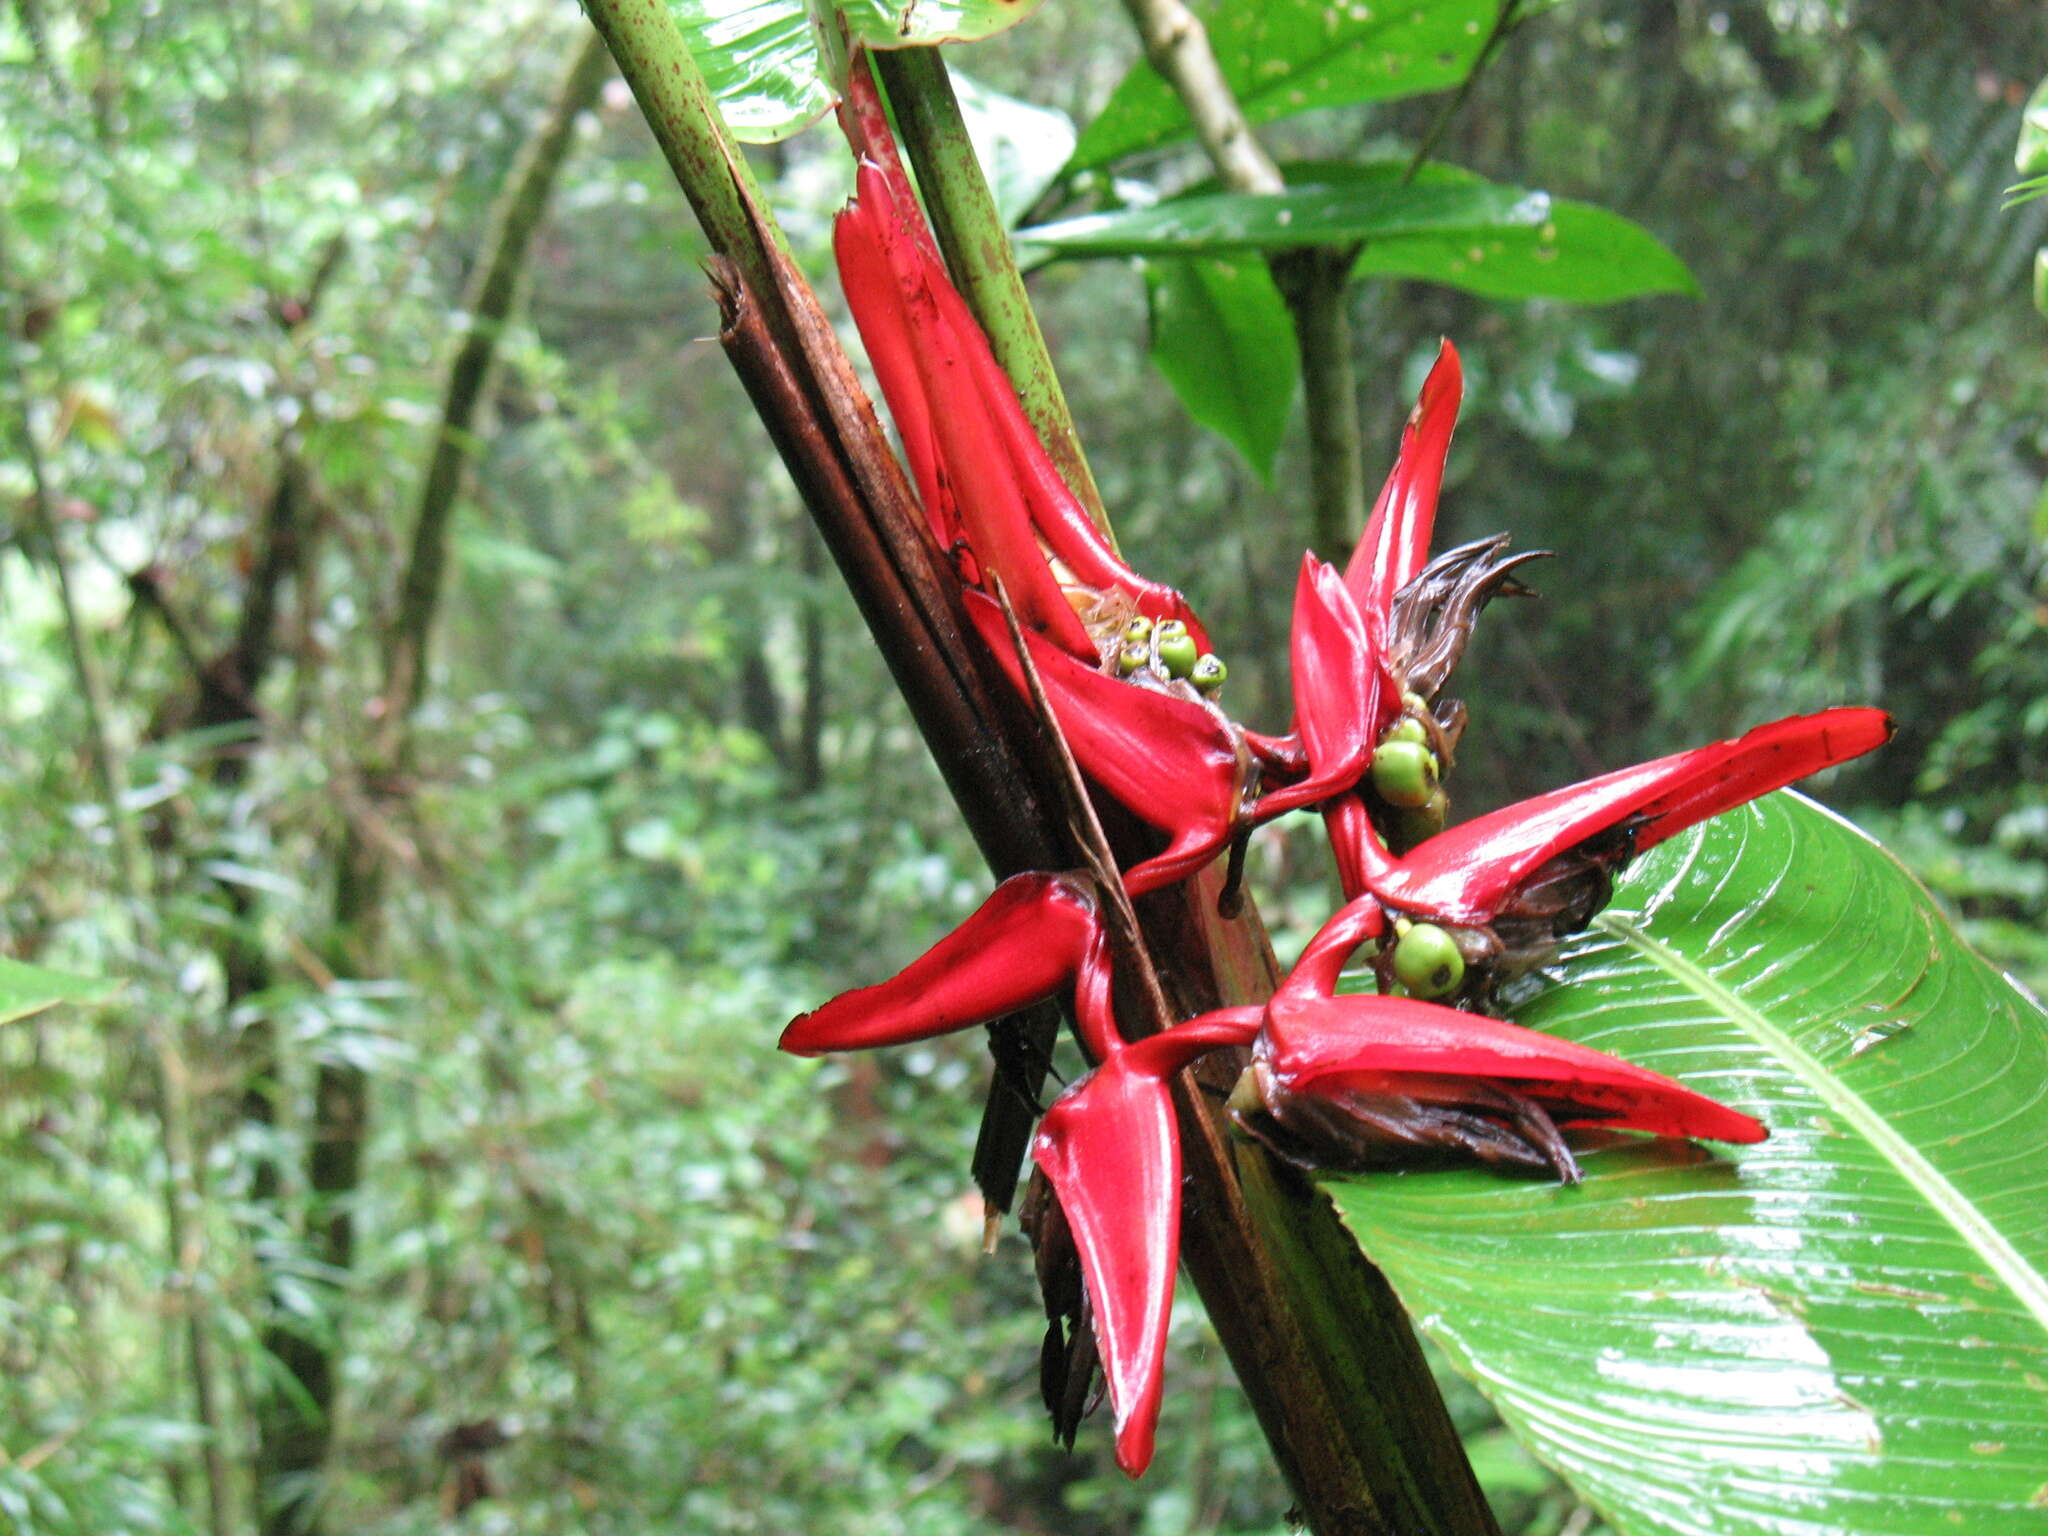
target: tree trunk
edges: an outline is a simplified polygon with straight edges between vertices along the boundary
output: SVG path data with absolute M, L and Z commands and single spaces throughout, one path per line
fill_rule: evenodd
M 491 216 L 481 258 L 462 303 L 467 325 L 449 371 L 441 416 L 417 504 L 392 628 L 386 638 L 378 727 L 360 766 L 364 808 L 344 824 L 337 862 L 330 963 L 338 976 L 374 977 L 387 972 L 386 903 L 393 882 L 394 844 L 412 751 L 410 724 L 425 690 L 428 649 L 444 588 L 451 526 L 474 449 L 474 424 L 487 391 L 499 336 L 514 304 L 531 246 L 571 142 L 575 120 L 594 100 L 609 68 L 603 49 L 587 41 L 570 61 L 549 109 L 515 159 Z M 341 1328 L 338 1323 L 316 1335 L 276 1323 L 265 1338 L 291 1382 L 262 1417 L 259 1474 L 265 1536 L 300 1536 L 321 1529 L 318 1477 L 333 1441 Z M 313 1204 L 307 1239 L 311 1257 L 330 1274 L 346 1277 L 352 1268 L 357 1235 L 354 1208 L 372 1110 L 368 1076 L 353 1064 L 328 1060 L 317 1067 L 307 1176 Z

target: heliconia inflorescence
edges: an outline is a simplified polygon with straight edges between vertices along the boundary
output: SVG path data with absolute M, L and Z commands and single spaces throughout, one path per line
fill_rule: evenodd
M 1029 872 L 1005 881 L 967 921 L 889 981 L 847 993 L 789 1023 L 781 1047 L 805 1055 L 899 1044 L 991 1022 L 1045 998 L 1069 998 L 1089 1069 L 1044 1112 L 1030 1153 L 1056 1196 L 1080 1264 L 1115 1422 L 1118 1465 L 1137 1477 L 1152 1457 L 1180 1229 L 1180 1153 L 1169 1079 L 1210 1050 L 1250 1047 L 1250 1065 L 1229 1110 L 1242 1131 L 1308 1168 L 1362 1169 L 1434 1153 L 1580 1178 L 1563 1131 L 1583 1125 L 1738 1143 L 1763 1140 L 1763 1124 L 1651 1071 L 1485 1014 L 1498 977 L 1539 961 L 1604 905 L 1614 872 L 1637 853 L 1701 821 L 1878 746 L 1892 729 L 1881 710 L 1845 707 L 1797 717 L 1538 796 L 1448 829 L 1442 782 L 1464 725 L 1463 707 L 1440 696 L 1479 612 L 1493 596 L 1522 592 L 1503 535 L 1427 556 L 1463 381 L 1457 352 L 1446 341 L 1403 433 L 1396 464 L 1343 571 L 1305 555 L 1296 589 L 1291 634 L 1293 722 L 1285 735 L 1263 736 L 1232 721 L 1215 699 L 1226 670 L 1183 596 L 1130 570 L 1064 484 L 942 263 L 887 134 L 864 60 L 856 63 L 847 119 L 863 153 L 856 199 L 834 226 L 839 270 L 933 531 L 960 573 L 970 623 L 998 667 L 1028 696 L 1027 660 L 1075 763 L 1103 791 L 1166 835 L 1166 848 L 1120 874 L 1132 897 L 1189 878 L 1259 823 L 1298 808 L 1322 810 L 1345 899 L 1263 1007 L 1222 1009 L 1137 1037 L 1119 1028 L 1101 891 L 1083 872 Z M 1378 974 L 1378 994 L 1338 993 L 1339 974 L 1358 955 Z

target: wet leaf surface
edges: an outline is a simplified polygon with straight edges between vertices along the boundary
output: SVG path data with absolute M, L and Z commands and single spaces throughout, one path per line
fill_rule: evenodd
M 1588 1180 L 1576 1189 L 1461 1170 L 1330 1182 L 1341 1211 L 1423 1327 L 1484 1390 L 1518 1434 L 1631 1536 L 1911 1535 L 1951 1530 L 2018 1531 L 2048 1516 L 2048 1016 L 1964 944 L 1926 894 L 1880 847 L 1812 803 L 1781 793 L 1657 849 L 1623 878 L 1612 906 L 1562 962 L 1562 979 L 1516 1013 L 1520 1021 L 1652 1066 L 1767 1121 L 1772 1139 L 1756 1148 L 1704 1148 L 1578 1133 Z

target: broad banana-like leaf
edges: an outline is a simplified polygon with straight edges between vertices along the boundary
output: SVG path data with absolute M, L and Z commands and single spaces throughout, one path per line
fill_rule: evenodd
M 1492 1399 L 1511 1428 L 1627 1536 L 1921 1536 L 2048 1530 L 2048 1014 L 1964 943 L 1918 883 L 1877 844 L 1809 801 L 1779 793 L 1653 850 L 1619 882 L 1613 903 L 1561 962 L 1561 979 L 1516 1011 L 1516 1019 L 1664 1072 L 1768 1122 L 1769 1141 L 1738 1149 L 1621 1137 L 1581 1139 L 1587 1180 L 1578 1188 L 1462 1170 L 1328 1181 L 1344 1218 L 1424 1329 Z

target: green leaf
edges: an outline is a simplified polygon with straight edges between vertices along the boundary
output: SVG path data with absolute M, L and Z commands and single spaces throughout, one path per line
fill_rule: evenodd
M 102 998 L 110 989 L 106 983 L 73 977 L 7 958 L 0 958 L 0 1025 L 38 1013 L 61 1002 L 87 1002 Z
M 1550 299 L 1583 304 L 1601 304 L 1658 293 L 1698 294 L 1697 284 L 1686 264 L 1643 227 L 1621 216 L 1589 204 L 1552 198 L 1550 217 L 1538 226 L 1502 226 L 1471 238 L 1423 233 L 1378 240 L 1367 246 L 1352 269 L 1355 275 L 1395 276 L 1427 280 L 1495 299 Z
M 773 142 L 797 132 L 831 108 L 836 95 L 824 76 L 803 0 L 667 0 L 670 8 L 734 136 L 746 142 Z M 856 38 L 876 48 L 903 47 L 982 38 L 1001 31 L 1028 16 L 1040 0 L 835 0 Z
M 1552 205 L 1547 194 L 1484 184 L 1359 184 L 1292 186 L 1277 195 L 1203 193 L 1155 205 L 1086 215 L 1019 231 L 1018 243 L 1056 257 L 1211 254 L 1229 251 L 1272 250 L 1423 234 L 1470 234 L 1516 226 L 1535 229 L 1549 217 Z
M 2015 154 L 2015 166 L 2023 178 L 2033 178 L 2048 174 L 2048 78 L 2044 78 L 2034 89 L 2024 109 Z
M 1257 125 L 1307 110 L 1395 99 L 1454 86 L 1470 71 L 1497 13 L 1497 0 L 1362 0 L 1334 5 L 1325 0 L 1226 0 L 1203 17 L 1218 64 L 1250 123 Z M 1177 95 L 1149 64 L 1141 62 L 1121 81 L 1099 115 L 1085 127 L 1068 169 L 1078 171 L 1192 135 L 1192 126 Z
M 970 139 L 1006 227 L 1024 215 L 1060 171 L 1076 138 L 1072 121 L 1065 113 L 1007 96 L 954 69 L 951 78 Z
M 1923 889 L 1879 846 L 1812 803 L 1780 793 L 1654 850 L 1619 882 L 1614 903 L 1562 962 L 1563 979 L 1516 1012 L 1520 1021 L 1668 1073 L 1769 1123 L 1770 1141 L 1738 1150 L 1605 1136 L 1585 1158 L 1580 1188 L 1464 1170 L 1329 1182 L 1348 1223 L 1422 1325 L 1495 1402 L 1507 1424 L 1628 1536 L 1914 1536 L 1942 1531 L 2032 1529 L 2048 1494 L 2048 1016 L 1963 943 Z
M 1355 275 L 1397 276 L 1436 282 L 1488 297 L 1509 300 L 1542 298 L 1595 305 L 1657 293 L 1698 294 L 1697 284 L 1686 264 L 1639 224 L 1594 205 L 1552 197 L 1549 217 L 1538 224 L 1501 226 L 1478 237 L 1424 232 L 1380 238 L 1367 246 L 1352 269 Z M 1361 162 L 1306 162 L 1282 168 L 1289 181 L 1362 186 L 1396 185 L 1408 172 L 1405 159 Z M 1415 176 L 1416 186 L 1491 186 L 1476 173 L 1443 162 L 1429 162 Z
M 1297 342 L 1286 305 L 1262 261 L 1252 260 L 1158 260 L 1146 264 L 1152 360 L 1196 421 L 1227 438 L 1270 486 L 1274 457 L 1291 410 L 1298 369 Z
M 2007 211 L 2048 194 L 2048 173 L 2006 187 L 2000 211 Z

